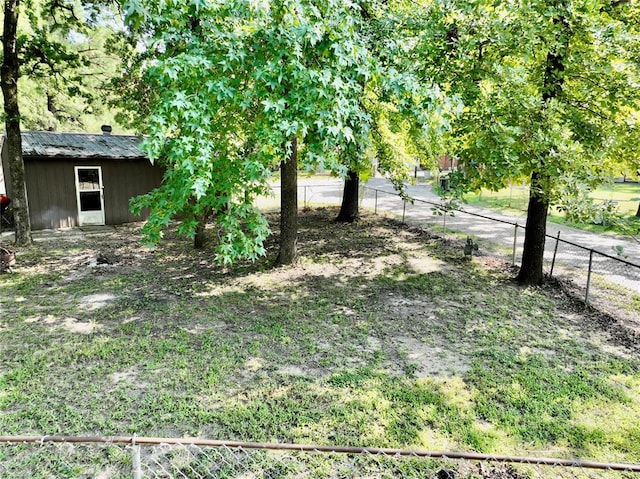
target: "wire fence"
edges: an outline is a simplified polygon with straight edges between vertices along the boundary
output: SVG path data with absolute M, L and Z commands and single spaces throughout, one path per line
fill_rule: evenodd
M 104 437 L 14 437 L 0 437 L 0 478 L 95 478 L 237 478 L 407 478 L 468 479 L 499 478 L 504 479 L 567 478 L 640 478 L 640 464 L 627 464 L 533 457 L 515 457 L 467 453 L 284 444 L 265 444 L 178 438 Z M 364 187 L 361 191 L 361 205 L 375 213 L 389 212 L 406 223 L 472 236 L 482 242 L 482 247 L 516 265 L 520 263 L 524 236 L 524 226 L 511 222 L 424 200 L 405 201 L 395 193 Z M 584 301 L 617 301 L 624 303 L 640 296 L 640 266 L 616 255 L 611 255 L 566 240 L 558 233 L 546 236 L 545 268 L 550 276 L 567 276 L 584 294 Z M 299 206 L 341 204 L 342 184 L 326 185 L 300 185 Z M 271 199 L 274 209 L 278 200 Z
M 437 452 L 414 450 L 285 444 L 254 443 L 191 439 L 136 437 L 46 437 L 10 436 L 0 438 L 0 477 L 11 479 L 16 478 L 96 478 L 131 478 L 138 479 L 209 478 L 264 479 L 287 478 L 424 478 L 450 479 L 465 478 L 533 479 L 538 478 L 622 478 L 640 477 L 640 464 L 592 462 L 573 459 L 522 457 L 453 452 Z
M 619 250 L 616 256 L 564 239 L 559 231 L 555 235 L 547 233 L 545 245 L 545 271 L 549 277 L 557 277 L 569 279 L 582 293 L 582 297 L 587 304 L 596 299 L 603 304 L 615 303 L 620 308 L 629 308 L 637 313 L 640 306 L 640 265 L 633 263 L 624 257 L 624 250 Z M 514 266 L 520 265 L 524 243 L 525 225 L 468 211 L 456 206 L 451 206 L 443 202 L 432 202 L 418 199 L 408 202 L 391 193 L 375 189 L 364 188 L 363 206 L 373 207 L 374 211 L 387 211 L 402 215 L 402 221 L 414 224 L 425 224 L 433 228 L 463 233 L 482 240 L 484 246 L 493 247 L 495 252 L 507 257 Z
M 562 238 L 560 232 L 547 234 L 545 245 L 545 271 L 549 277 L 553 277 L 570 282 L 573 290 L 587 304 L 596 302 L 606 310 L 614 308 L 617 313 L 628 312 L 630 316 L 637 315 L 640 308 L 640 265 L 629 260 L 624 249 L 610 254 Z M 521 263 L 525 232 L 525 225 L 464 210 L 462 207 L 445 203 L 418 199 L 407 201 L 394 192 L 363 186 L 360 193 L 360 205 L 376 213 L 388 213 L 400 218 L 402 222 L 450 233 L 460 233 L 473 237 L 486 250 L 503 257 L 516 267 Z M 340 205 L 344 184 L 337 182 L 332 184 L 307 184 L 298 186 L 299 206 L 306 207 L 313 205 Z M 279 199 L 277 194 L 270 202 L 272 209 L 279 208 Z

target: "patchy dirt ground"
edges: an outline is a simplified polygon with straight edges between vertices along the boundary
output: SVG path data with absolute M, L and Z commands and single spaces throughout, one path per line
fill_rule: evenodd
M 462 240 L 443 237 L 380 216 L 366 215 L 356 224 L 335 224 L 336 209 L 315 209 L 300 214 L 299 261 L 295 266 L 272 267 L 277 248 L 277 220 L 272 216 L 275 233 L 268 239 L 266 259 L 229 268 L 215 265 L 212 249 L 194 250 L 189 242 L 169 231 L 162 243 L 150 249 L 141 245 L 137 225 L 42 233 L 32 248 L 18 249 L 15 273 L 0 275 L 0 430 L 10 434 L 192 436 L 232 440 L 478 451 L 500 453 L 603 457 L 632 462 L 640 457 L 640 342 L 635 332 L 615 317 L 584 306 L 572 295 L 569 284 L 550 284 L 542 288 L 522 288 L 511 280 L 514 270 L 482 248 L 473 258 L 464 257 Z M 520 472 L 494 464 L 490 468 L 466 471 L 474 477 L 517 477 Z
M 17 273 L 33 276 L 52 276 L 43 281 L 35 296 L 49 295 L 67 286 L 81 285 L 85 282 L 111 282 L 118 277 L 140 276 L 141 283 L 125 291 L 91 291 L 77 296 L 76 311 L 69 307 L 69 316 L 35 314 L 25 321 L 56 325 L 73 333 L 90 334 L 106 327 L 105 322 L 91 321 L 91 313 L 123 300 L 123 296 L 168 304 L 191 293 L 200 298 L 255 289 L 274 296 L 269 300 L 296 301 L 296 285 L 306 284 L 306 295 L 313 294 L 313 283 L 332 282 L 337 286 L 355 283 L 349 295 L 377 311 L 387 327 L 366 336 L 360 347 L 360 358 L 381 350 L 388 351 L 387 370 L 399 373 L 409 365 L 416 377 L 462 374 L 469 368 L 470 356 L 446 336 L 462 325 L 455 319 L 484 291 L 474 292 L 474 286 L 464 285 L 470 273 L 482 270 L 486 280 L 484 285 L 515 292 L 522 289 L 508 279 L 516 271 L 488 251 L 481 250 L 471 259 L 463 254 L 463 241 L 452 237 L 444 238 L 419 228 L 407 227 L 391 219 L 366 214 L 357 224 L 332 223 L 335 209 L 306 210 L 300 217 L 299 251 L 301 260 L 294 267 L 270 268 L 271 256 L 259 262 L 239 265 L 234 269 L 216 266 L 211 250 L 193 250 L 188 240 L 169 232 L 163 243 L 153 248 L 142 246 L 138 225 L 37 233 L 35 247 L 18 252 Z M 609 343 L 614 351 L 619 344 L 630 351 L 640 351 L 640 316 L 601 311 L 596 307 L 585 308 L 575 287 L 567 281 L 552 281 L 543 290 L 561 306 L 556 312 L 565 323 L 584 329 L 588 336 L 602 347 Z M 382 292 L 369 290 L 366 284 L 390 272 L 398 282 L 416 275 L 431 275 L 439 280 L 423 286 L 432 288 L 426 296 L 387 288 Z M 283 374 L 321 374 L 323 369 L 311 364 L 288 364 L 278 367 Z M 331 314 L 357 320 L 363 310 L 336 305 Z M 420 337 L 420 331 L 426 324 L 438 339 Z M 277 249 L 276 236 L 270 236 L 267 247 L 272 256 Z M 147 319 L 143 313 L 128 320 L 143 321 Z M 514 311 L 511 320 L 527 320 Z M 463 326 L 472 333 L 475 326 L 466 322 Z M 258 370 L 259 366 L 248 364 L 247 371 Z M 17 297 L 17 303 L 35 299 Z M 291 291 L 283 292 L 283 285 L 290 285 Z M 339 331 L 340 323 L 328 327 Z M 358 366 L 359 358 L 350 365 Z M 404 361 L 396 362 L 399 354 Z M 553 329 L 544 333 L 556 334 Z

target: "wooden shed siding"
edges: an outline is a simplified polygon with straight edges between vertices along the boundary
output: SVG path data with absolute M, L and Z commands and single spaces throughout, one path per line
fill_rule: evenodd
M 10 198 L 12 195 L 11 173 L 8 166 L 8 154 L 7 149 L 5 146 L 6 140 L 5 140 L 2 147 L 1 154 L 1 160 L 2 164 L 1 164 L 3 171 L 5 192 Z
M 148 212 L 143 212 L 142 216 L 136 216 L 129 211 L 129 200 L 136 196 L 147 193 L 160 185 L 162 178 L 162 172 L 160 168 L 154 167 L 146 160 L 109 160 L 94 166 L 102 166 L 105 208 L 105 220 L 107 224 L 119 224 L 136 221 L 140 221 L 148 217 Z
M 33 229 L 64 228 L 77 226 L 77 212 L 73 166 L 70 162 L 60 161 L 25 159 L 25 170 L 30 214 Z
M 111 225 L 143 220 L 148 216 L 136 216 L 129 212 L 129 198 L 146 193 L 160 185 L 162 176 L 161 169 L 153 166 L 146 160 L 89 159 L 85 160 L 53 159 L 37 159 L 25 158 L 28 197 L 33 229 L 65 228 L 77 226 L 78 216 L 75 183 L 75 166 L 100 166 L 102 169 L 104 192 L 105 224 Z

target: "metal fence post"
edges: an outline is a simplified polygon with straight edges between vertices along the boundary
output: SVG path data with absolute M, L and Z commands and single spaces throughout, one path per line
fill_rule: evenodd
M 135 435 L 132 439 L 132 457 L 133 479 L 142 479 L 141 462 L 140 450 L 140 446 L 136 444 L 135 439 Z
M 403 200 L 403 211 L 402 222 L 404 225 L 405 221 L 406 204 L 406 200 Z
M 585 304 L 588 305 L 589 303 L 590 286 L 592 270 L 592 265 L 594 249 L 590 249 L 588 273 L 585 298 Z
M 561 233 L 559 230 L 556 237 L 556 241 L 550 270 L 549 275 L 549 277 L 552 277 L 558 248 L 560 235 Z
M 374 211 L 374 215 L 378 214 L 377 213 L 378 199 L 378 191 L 376 188 L 375 193 L 375 198 Z
M 307 185 L 304 185 L 304 206 L 306 209 L 307 203 Z
M 515 266 L 516 262 L 517 242 L 517 232 L 519 226 L 517 222 L 514 226 L 514 236 L 513 245 L 512 262 L 512 266 Z
M 447 212 L 446 208 L 442 211 L 444 211 L 443 218 L 443 233 L 446 233 L 446 220 Z

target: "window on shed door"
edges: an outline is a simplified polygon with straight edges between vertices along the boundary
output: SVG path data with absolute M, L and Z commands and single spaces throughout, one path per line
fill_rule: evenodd
M 78 178 L 80 210 L 83 211 L 100 211 L 102 208 L 99 169 L 97 168 L 78 168 L 77 172 Z
M 100 196 L 100 192 L 82 192 L 80 196 L 80 205 L 81 211 L 99 211 L 102 209 Z
M 78 169 L 78 177 L 79 187 L 81 191 L 90 190 L 100 190 L 99 170 L 95 168 L 91 169 Z

